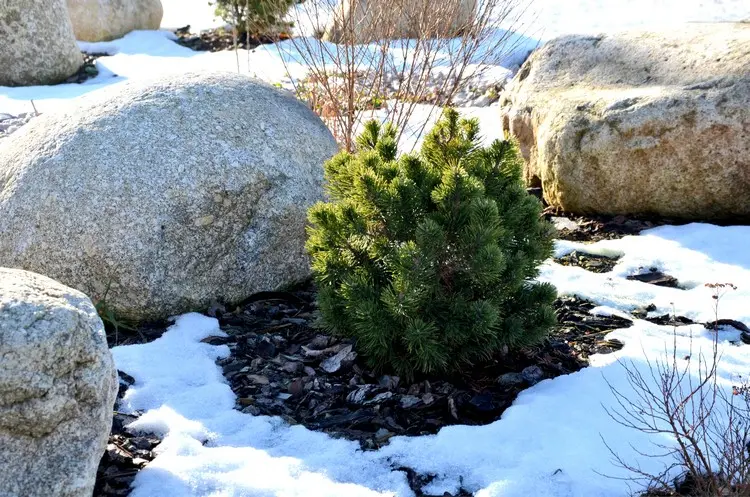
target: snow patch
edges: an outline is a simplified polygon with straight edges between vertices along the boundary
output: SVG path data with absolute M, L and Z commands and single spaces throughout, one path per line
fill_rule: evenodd
M 592 356 L 590 367 L 573 374 L 544 381 L 522 392 L 500 420 L 485 426 L 450 426 L 429 437 L 393 437 L 389 445 L 377 451 L 362 452 L 357 444 L 287 424 L 278 418 L 245 414 L 233 409 L 235 398 L 214 361 L 227 355 L 227 347 L 201 343 L 202 338 L 221 333 L 215 319 L 193 314 L 182 316 L 158 341 L 112 349 L 118 368 L 136 378 L 120 409 L 147 411 L 132 427 L 167 435 L 155 460 L 136 476 L 133 497 L 274 496 L 413 496 L 403 473 L 393 469 L 402 466 L 437 476 L 424 490 L 433 496 L 462 487 L 483 497 L 614 497 L 631 495 L 626 482 L 604 476 L 627 477 L 627 472 L 613 465 L 603 440 L 623 457 L 657 473 L 668 461 L 639 455 L 635 450 L 648 451 L 651 443 L 670 440 L 629 430 L 614 422 L 604 410 L 615 406 L 610 386 L 626 394 L 631 391 L 621 361 L 627 361 L 642 371 L 675 342 L 679 358 L 711 350 L 714 332 L 696 324 L 673 329 L 630 317 L 628 310 L 655 302 L 658 308 L 701 320 L 714 319 L 712 291 L 702 285 L 726 279 L 739 287 L 721 298 L 719 316 L 750 323 L 750 310 L 746 305 L 750 288 L 750 253 L 737 249 L 750 243 L 750 227 L 721 227 L 704 224 L 659 227 L 635 236 L 578 247 L 617 251 L 623 256 L 611 274 L 597 274 L 547 261 L 539 280 L 553 282 L 563 294 L 576 294 L 600 304 L 592 313 L 619 315 L 633 320 L 633 326 L 606 335 L 621 340 L 626 346 L 614 354 Z M 746 346 L 738 345 L 739 331 L 729 328 L 719 330 L 719 383 L 728 390 L 735 379 L 750 372 L 750 355 Z M 681 280 L 696 283 L 692 290 L 664 288 L 625 279 L 635 268 L 654 264 Z

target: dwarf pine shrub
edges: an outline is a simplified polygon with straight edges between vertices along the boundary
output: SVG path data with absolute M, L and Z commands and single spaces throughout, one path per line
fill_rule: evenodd
M 357 153 L 340 153 L 324 165 L 329 201 L 311 207 L 308 247 L 319 292 L 320 324 L 329 331 L 356 339 L 360 351 L 365 354 L 372 367 L 410 377 L 417 373 L 455 372 L 478 361 L 487 360 L 503 346 L 524 346 L 541 341 L 555 321 L 552 303 L 557 293 L 552 285 L 530 282 L 538 273 L 538 265 L 552 254 L 552 225 L 540 218 L 540 201 L 526 193 L 521 180 L 521 161 L 515 144 L 498 140 L 486 149 L 478 145 L 479 128 L 477 120 L 460 119 L 457 112 L 449 108 L 426 138 L 419 154 L 397 157 L 396 129 L 370 121 L 357 141 Z

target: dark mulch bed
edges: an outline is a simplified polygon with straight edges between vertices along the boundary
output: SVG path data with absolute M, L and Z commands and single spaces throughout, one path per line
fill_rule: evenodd
M 618 258 L 597 255 L 574 251 L 569 254 L 553 259 L 558 263 L 562 265 L 582 267 L 588 271 L 599 273 L 606 273 L 611 271 L 618 262 Z M 681 288 L 677 279 L 652 267 L 653 268 L 641 268 L 638 274 L 627 276 L 628 280 L 638 281 L 655 285 L 673 288 Z
M 672 220 L 668 219 L 643 216 L 628 217 L 622 216 L 579 216 L 560 212 L 552 208 L 546 208 L 545 215 L 549 218 L 555 216 L 569 219 L 577 224 L 578 228 L 574 230 L 568 229 L 558 230 L 558 238 L 564 240 L 587 242 L 594 242 L 607 239 L 618 239 L 630 235 L 637 235 L 644 230 L 667 224 L 674 225 L 684 224 L 684 221 Z
M 131 484 L 137 472 L 144 468 L 155 456 L 153 451 L 161 441 L 160 437 L 152 434 L 134 433 L 125 429 L 125 425 L 133 422 L 139 416 L 121 413 L 114 411 L 113 424 L 106 449 L 99 465 L 94 491 L 94 497 L 125 497 L 131 492 Z M 118 371 L 120 386 L 117 402 L 122 398 L 129 385 L 134 384 L 134 379 L 125 373 Z
M 84 62 L 77 72 L 59 84 L 82 83 L 89 79 L 96 77 L 99 72 L 96 66 L 96 59 L 97 59 L 108 54 L 96 53 L 90 53 L 82 52 Z
M 636 235 L 644 230 L 667 224 L 674 225 L 685 224 L 685 221 L 654 216 L 636 215 L 627 216 L 619 215 L 578 215 L 564 212 L 557 208 L 548 206 L 544 200 L 542 188 L 536 187 L 527 189 L 528 193 L 537 197 L 545 207 L 544 216 L 549 220 L 555 217 L 568 219 L 578 225 L 575 229 L 559 229 L 557 238 L 564 240 L 587 242 L 594 242 L 606 239 L 617 239 L 630 235 Z
M 271 44 L 279 40 L 289 39 L 286 35 L 275 38 L 264 36 L 259 37 L 249 36 L 245 33 L 239 33 L 235 36 L 231 30 L 227 30 L 222 27 L 203 31 L 199 33 L 191 33 L 189 25 L 175 31 L 175 35 L 177 36 L 176 43 L 196 51 L 205 51 L 214 52 L 226 50 L 243 49 L 253 49 L 263 44 Z
M 232 351 L 231 357 L 220 362 L 226 377 L 238 397 L 238 409 L 248 413 L 281 416 L 289 422 L 361 442 L 362 449 L 375 449 L 385 444 L 393 435 L 416 435 L 436 433 L 442 427 L 454 424 L 483 425 L 499 418 L 521 390 L 542 380 L 577 371 L 586 366 L 589 354 L 613 352 L 622 346 L 620 342 L 603 340 L 603 336 L 610 330 L 631 326 L 631 321 L 618 317 L 591 316 L 588 312 L 594 304 L 572 297 L 562 297 L 555 302 L 560 324 L 540 346 L 500 354 L 491 361 L 454 376 L 422 377 L 408 383 L 394 376 L 373 372 L 357 354 L 356 346 L 350 341 L 322 334 L 312 326 L 315 313 L 314 288 L 309 286 L 293 292 L 264 294 L 230 311 L 218 309 L 216 315 L 228 337 L 209 339 L 211 343 L 228 345 Z
M 617 239 L 630 235 L 637 235 L 643 230 L 666 224 L 679 224 L 678 221 L 653 218 L 649 219 L 627 218 L 623 216 L 600 216 L 591 218 L 571 215 L 553 216 L 554 210 L 548 208 L 545 214 L 549 220 L 559 219 L 571 221 L 572 223 L 559 223 L 558 234 L 557 238 L 566 240 L 584 242 L 594 242 L 607 239 Z M 555 259 L 557 263 L 569 266 L 577 266 L 596 273 L 606 273 L 611 271 L 617 263 L 619 258 L 591 254 L 577 251 L 573 251 L 569 254 Z M 673 288 L 681 288 L 677 279 L 653 268 L 641 268 L 638 274 L 628 276 L 627 279 Z
M 581 267 L 591 272 L 602 273 L 610 272 L 617 263 L 618 259 L 609 257 L 596 255 L 574 251 L 569 254 L 559 258 L 555 258 L 555 262 L 564 265 Z

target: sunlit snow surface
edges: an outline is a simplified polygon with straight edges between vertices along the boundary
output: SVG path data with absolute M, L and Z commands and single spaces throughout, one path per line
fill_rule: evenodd
M 39 112 L 50 111 L 74 98 L 129 79 L 155 77 L 166 72 L 207 71 L 237 71 L 275 83 L 287 84 L 287 70 L 294 79 L 303 76 L 307 70 L 290 41 L 276 46 L 264 46 L 252 51 L 201 53 L 176 45 L 172 40 L 175 36 L 165 30 L 188 25 L 194 30 L 218 26 L 223 23 L 213 17 L 213 9 L 207 0 L 163 0 L 164 15 L 161 32 L 133 32 L 122 39 L 103 43 L 80 43 L 81 48 L 89 52 L 110 54 L 97 60 L 100 75 L 82 84 L 67 84 L 48 87 L 0 88 L 0 112 L 14 114 L 33 111 L 32 98 Z M 500 27 L 511 31 L 509 36 L 498 30 L 498 36 L 508 36 L 508 53 L 487 76 L 499 80 L 509 77 L 529 51 L 545 40 L 561 34 L 611 32 L 630 28 L 674 25 L 684 22 L 733 21 L 750 19 L 750 3 L 745 0 L 569 0 L 535 0 L 518 16 L 514 15 Z M 311 35 L 312 27 L 305 28 L 301 20 L 305 17 L 295 12 L 292 16 L 300 24 L 299 32 Z M 399 47 L 396 43 L 392 51 L 395 58 L 399 56 Z M 499 127 L 499 117 L 495 116 L 493 127 Z M 304 11 L 306 4 L 301 4 L 296 10 Z
M 606 381 L 625 393 L 629 391 L 620 359 L 632 360 L 637 368 L 662 355 L 673 338 L 673 329 L 637 319 L 633 327 L 608 334 L 626 343 L 619 353 L 592 356 L 590 367 L 576 373 L 546 381 L 524 391 L 498 421 L 486 426 L 452 426 L 433 436 L 392 438 L 389 445 L 375 452 L 360 452 L 357 443 L 333 439 L 275 418 L 243 414 L 233 409 L 235 398 L 214 361 L 229 354 L 227 347 L 207 345 L 199 340 L 220 333 L 216 320 L 192 313 L 181 317 L 163 337 L 149 344 L 113 348 L 117 367 L 136 378 L 120 409 L 147 411 L 132 427 L 167 434 L 156 459 L 136 477 L 133 496 L 337 496 L 412 495 L 403 474 L 391 468 L 405 466 L 438 476 L 425 490 L 436 495 L 456 491 L 460 485 L 482 497 L 603 497 L 628 496 L 627 483 L 607 476 L 625 476 L 612 462 L 604 442 L 630 461 L 658 471 L 665 461 L 638 455 L 632 447 L 648 452 L 650 441 L 666 442 L 624 428 L 613 421 L 603 410 L 615 402 Z M 598 274 L 547 262 L 540 279 L 556 284 L 562 293 L 574 293 L 605 306 L 595 312 L 625 314 L 636 307 L 656 303 L 656 314 L 673 311 L 700 321 L 714 319 L 712 291 L 703 284 L 731 282 L 738 287 L 721 298 L 718 317 L 750 322 L 750 252 L 743 249 L 750 241 L 750 227 L 720 227 L 704 224 L 659 227 L 637 236 L 587 245 L 559 242 L 558 253 L 574 250 L 623 257 L 611 273 Z M 720 331 L 720 382 L 727 389 L 750 371 L 750 346 L 730 344 L 739 338 L 736 329 Z M 711 348 L 711 332 L 700 325 L 677 328 L 678 358 Z M 676 277 L 688 289 L 672 289 L 626 280 L 626 276 L 654 266 Z
M 482 497 L 612 497 L 628 495 L 627 483 L 601 475 L 624 476 L 612 463 L 602 438 L 625 458 L 658 471 L 664 461 L 638 456 L 631 446 L 648 451 L 649 438 L 616 425 L 603 410 L 614 403 L 607 382 L 627 393 L 620 357 L 643 367 L 644 357 L 657 358 L 672 339 L 672 329 L 636 320 L 634 327 L 609 334 L 627 344 L 619 353 L 591 357 L 592 366 L 574 374 L 543 382 L 523 392 L 498 422 L 482 427 L 453 426 L 434 436 L 392 439 L 388 446 L 376 452 L 361 452 L 356 444 L 286 424 L 278 418 L 255 417 L 234 411 L 234 396 L 214 361 L 229 354 L 227 347 L 204 344 L 201 339 L 220 332 L 216 320 L 195 314 L 182 316 L 162 338 L 151 343 L 112 349 L 118 368 L 132 375 L 137 383 L 129 389 L 121 409 L 147 411 L 132 427 L 167 434 L 156 459 L 136 476 L 134 497 L 342 496 L 411 495 L 404 474 L 391 468 L 405 466 L 438 476 L 424 491 L 437 495 L 463 487 Z M 719 317 L 739 320 L 750 326 L 750 228 L 695 225 L 658 228 L 633 237 L 587 245 L 558 242 L 558 254 L 577 250 L 623 257 L 611 273 L 597 274 L 548 262 L 543 266 L 540 280 L 553 282 L 563 294 L 577 294 L 602 306 L 591 312 L 625 315 L 637 307 L 654 303 L 658 314 L 674 312 L 702 322 L 714 318 L 712 292 L 704 284 L 731 282 L 739 288 L 721 297 Z M 287 76 L 281 53 L 293 78 L 303 76 L 307 68 L 297 62 L 291 43 L 246 52 L 198 53 L 175 44 L 167 31 L 140 31 L 109 43 L 80 44 L 85 51 L 110 54 L 98 59 L 99 76 L 82 84 L 19 88 L 0 87 L 0 112 L 15 114 L 32 111 L 32 98 L 39 112 L 50 112 L 63 105 L 76 105 L 75 97 L 109 89 L 124 81 L 175 72 L 220 70 L 240 72 L 285 85 Z M 745 0 L 688 1 L 684 0 L 536 0 L 530 13 L 513 25 L 524 38 L 518 54 L 557 34 L 607 32 L 691 21 L 735 21 L 750 18 L 750 3 Z M 191 25 L 195 30 L 219 25 L 207 0 L 162 0 L 165 10 L 163 29 Z M 727 388 L 750 371 L 749 346 L 735 346 L 737 331 L 720 332 L 722 359 L 718 374 Z M 710 344 L 710 333 L 698 325 L 678 328 L 677 348 L 680 358 Z M 655 267 L 679 279 L 683 289 L 663 288 L 627 280 L 626 276 Z M 466 114 L 479 117 L 487 140 L 500 137 L 499 116 L 495 107 L 461 109 Z M 434 108 L 420 106 L 401 143 L 408 148 L 414 145 L 421 123 L 438 116 Z M 510 75 L 519 60 L 510 56 L 494 75 L 499 79 Z

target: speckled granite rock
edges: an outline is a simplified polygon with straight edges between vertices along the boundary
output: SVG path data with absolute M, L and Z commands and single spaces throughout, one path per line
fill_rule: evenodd
M 112 421 L 112 412 L 118 385 L 115 367 L 107 345 L 102 322 L 88 297 L 49 278 L 25 271 L 0 268 L 0 465 L 2 472 L 0 495 L 7 497 L 49 496 L 90 497 L 93 490 L 97 468 L 106 444 Z
M 76 72 L 83 63 L 83 58 L 78 48 L 66 7 L 65 0 L 3 0 L 0 5 L 0 86 L 15 86 L 42 85 L 59 83 Z
M 750 203 L 746 201 L 750 182 L 750 25 L 739 23 L 695 23 L 659 31 L 635 31 L 596 36 L 566 36 L 551 41 L 533 54 L 515 77 L 503 98 L 504 129 L 518 139 L 527 164 L 525 177 L 533 186 L 542 186 L 545 200 L 551 205 L 578 214 L 647 214 L 696 220 L 750 218 Z
M 61 113 L 48 113 L 36 118 L 3 143 L 0 154 L 0 265 L 22 268 L 48 275 L 97 299 L 106 296 L 107 307 L 121 317 L 137 321 L 159 319 L 181 312 L 206 309 L 213 300 L 237 302 L 256 292 L 276 289 L 309 276 L 309 262 L 304 249 L 306 209 L 322 197 L 322 164 L 338 150 L 333 137 L 316 115 L 292 96 L 244 75 L 228 74 L 179 74 L 152 81 L 118 85 L 81 99 L 77 105 Z
M 160 0 L 66 0 L 74 32 L 77 39 L 90 42 L 107 41 L 119 38 L 134 30 L 155 30 L 159 29 L 163 15 L 163 9 Z

